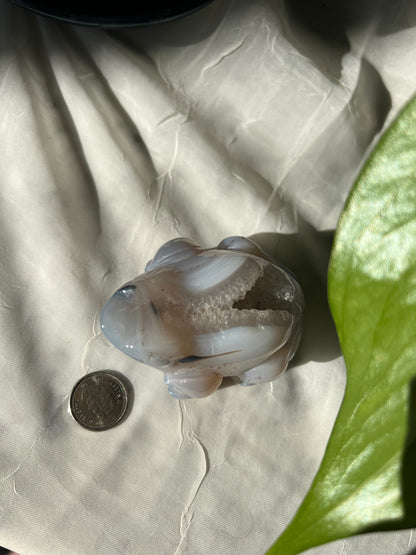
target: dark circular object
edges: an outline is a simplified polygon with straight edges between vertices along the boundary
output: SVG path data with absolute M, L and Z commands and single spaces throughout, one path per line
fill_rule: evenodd
M 146 25 L 173 19 L 189 14 L 213 0 L 184 0 L 177 2 L 173 2 L 158 0 L 153 1 L 133 2 L 129 0 L 119 0 L 115 2 L 96 2 L 85 0 L 84 2 L 78 1 L 46 1 L 12 0 L 17 4 L 33 11 L 39 14 L 63 21 L 83 25 L 117 28 L 141 25 Z
M 70 407 L 72 415 L 77 422 L 84 427 L 90 430 L 97 431 L 102 431 L 113 427 L 121 421 L 126 412 L 128 404 L 128 397 L 127 390 L 123 382 L 110 371 L 106 370 L 91 373 L 81 378 L 74 387 L 70 399 Z

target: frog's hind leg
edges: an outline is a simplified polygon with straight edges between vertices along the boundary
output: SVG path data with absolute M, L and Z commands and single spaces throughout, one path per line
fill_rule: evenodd
M 301 333 L 301 326 L 298 326 L 295 331 L 285 345 L 263 363 L 241 373 L 237 376 L 234 377 L 235 381 L 241 385 L 247 386 L 265 382 L 269 382 L 274 380 L 287 370 L 288 364 L 293 358 L 300 341 Z
M 235 381 L 241 385 L 246 386 L 255 385 L 261 383 L 273 381 L 283 373 L 286 369 L 288 364 L 287 353 L 285 348 L 284 348 L 263 363 L 242 373 L 235 377 Z
M 212 373 L 205 370 L 200 372 L 193 370 L 188 370 L 171 373 L 165 373 L 165 382 L 171 396 L 177 399 L 198 398 L 206 397 L 216 391 L 222 381 L 222 376 L 218 374 Z

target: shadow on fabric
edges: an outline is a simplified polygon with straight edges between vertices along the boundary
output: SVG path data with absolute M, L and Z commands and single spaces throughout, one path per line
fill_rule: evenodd
M 310 361 L 325 362 L 333 360 L 341 355 L 341 351 L 336 330 L 327 301 L 327 270 L 333 239 L 333 231 L 318 232 L 307 221 L 299 220 L 298 225 L 298 233 L 290 234 L 268 233 L 259 233 L 248 237 L 254 241 L 271 257 L 292 271 L 298 280 L 305 296 L 305 306 L 302 338 L 297 352 L 288 369 L 301 365 Z M 220 389 L 236 385 L 232 378 L 224 378 Z
M 298 224 L 298 233 L 294 234 L 260 233 L 250 237 L 269 255 L 294 272 L 300 284 L 305 296 L 304 324 L 302 338 L 299 348 L 291 366 L 301 365 L 309 361 L 324 362 L 330 361 L 340 356 L 341 352 L 336 331 L 329 308 L 327 298 L 327 270 L 334 232 L 329 231 L 319 232 L 306 222 L 301 220 Z
M 404 512 L 404 516 L 399 519 L 386 520 L 375 525 L 362 530 L 361 533 L 366 533 L 407 529 L 411 529 L 416 527 L 416 426 L 416 375 L 410 382 L 408 396 L 408 420 L 406 438 L 402 460 L 401 471 L 401 493 Z M 416 547 L 408 551 L 408 555 L 416 555 Z
M 378 30 L 378 34 L 382 36 L 387 36 L 416 26 L 416 3 L 412 0 L 396 0 L 398 1 L 388 3 L 380 23 Z
M 287 38 L 300 53 L 310 60 L 325 75 L 334 82 L 341 78 L 343 56 L 350 51 L 350 42 L 348 36 L 348 32 L 351 28 L 364 26 L 372 21 L 378 22 L 388 17 L 392 9 L 389 2 L 376 0 L 328 0 L 324 2 L 317 0 L 283 0 L 284 6 L 283 10 L 280 1 L 275 0 L 271 4 L 275 9 L 283 28 L 283 32 Z

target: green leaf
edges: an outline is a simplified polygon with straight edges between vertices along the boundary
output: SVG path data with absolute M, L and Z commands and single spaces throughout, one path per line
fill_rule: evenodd
M 269 555 L 291 555 L 333 540 L 369 531 L 416 527 L 416 221 L 416 100 L 412 100 L 383 137 L 366 164 L 355 185 L 339 222 L 329 268 L 329 300 L 347 367 L 347 384 L 344 399 L 319 470 L 308 493 L 291 523 L 268 552 Z

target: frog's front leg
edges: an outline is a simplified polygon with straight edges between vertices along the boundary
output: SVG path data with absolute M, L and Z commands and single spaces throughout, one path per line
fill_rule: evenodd
M 198 398 L 206 397 L 216 391 L 222 381 L 222 376 L 218 374 L 212 373 L 204 369 L 202 370 L 188 369 L 186 370 L 180 370 L 173 372 L 169 372 L 165 373 L 165 382 L 168 388 L 168 391 L 171 396 L 177 399 Z

